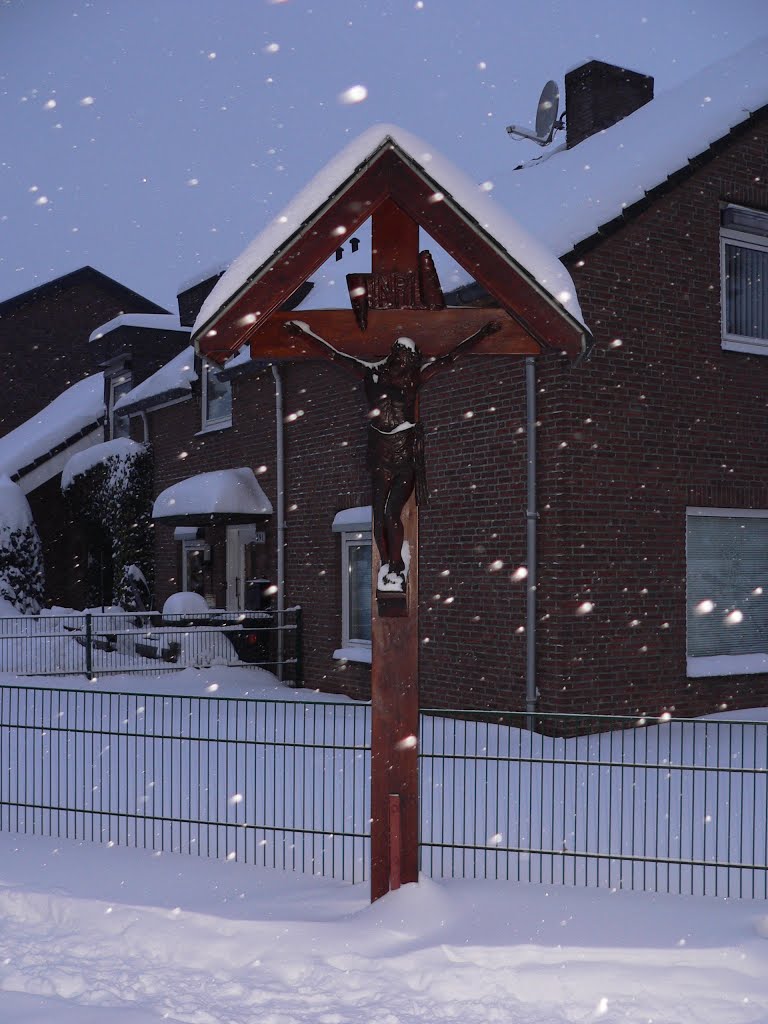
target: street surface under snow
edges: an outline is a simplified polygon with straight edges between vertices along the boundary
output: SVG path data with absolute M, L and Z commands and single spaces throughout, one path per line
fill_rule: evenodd
M 555 1024 L 592 1021 L 639 1024 L 763 1024 L 768 1020 L 768 915 L 762 902 L 642 894 L 485 881 L 423 882 L 403 888 L 370 907 L 366 887 L 195 857 L 5 834 L 0 836 L 0 1022 L 13 1024 L 149 1024 L 163 1020 L 213 1024 L 397 1024 L 460 1022 L 464 1024 Z

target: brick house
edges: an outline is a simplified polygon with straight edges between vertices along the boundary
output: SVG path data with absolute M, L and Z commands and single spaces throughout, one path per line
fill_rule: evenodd
M 495 191 L 509 211 L 543 239 L 571 273 L 594 344 L 587 358 L 575 364 L 553 352 L 531 360 L 502 356 L 466 359 L 424 389 L 420 410 L 426 426 L 430 505 L 421 512 L 420 672 L 422 705 L 571 711 L 693 714 L 763 705 L 768 690 L 768 459 L 757 439 L 765 425 L 768 340 L 768 81 L 764 40 L 656 100 L 648 77 L 592 61 L 566 75 L 566 142 L 497 181 Z M 156 491 L 214 469 L 247 466 L 276 509 L 278 430 L 285 430 L 285 593 L 305 609 L 306 684 L 359 697 L 368 696 L 363 593 L 364 547 L 370 543 L 369 484 L 364 467 L 365 407 L 356 381 L 326 363 L 283 363 L 276 370 L 240 355 L 220 373 L 199 367 L 185 394 L 158 391 L 143 405 L 126 396 L 125 410 L 143 413 L 156 452 Z M 250 558 L 256 579 L 276 580 L 277 513 L 253 522 L 250 533 L 210 520 L 188 537 L 157 520 L 158 599 L 197 578 L 213 604 L 235 606 L 234 581 Z M 456 304 L 484 304 L 483 290 L 468 280 L 451 295 Z
M 113 413 L 117 398 L 166 362 L 188 339 L 188 332 L 181 331 L 177 318 L 158 305 L 93 268 L 86 266 L 0 303 L 0 347 L 3 351 L 6 379 L 14 385 L 6 389 L 0 416 L 0 472 L 21 486 L 30 504 L 43 544 L 47 601 L 81 608 L 85 599 L 85 569 L 88 553 L 77 523 L 70 522 L 61 494 L 61 470 L 73 454 L 127 431 L 127 423 Z

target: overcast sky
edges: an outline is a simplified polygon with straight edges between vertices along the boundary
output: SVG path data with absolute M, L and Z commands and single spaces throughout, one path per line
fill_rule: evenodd
M 539 151 L 533 144 L 512 141 L 504 131 L 506 124 L 532 122 L 541 85 L 593 56 L 654 75 L 658 93 L 768 31 L 768 0 L 430 0 L 0 0 L 0 300 L 88 263 L 171 309 L 179 285 L 216 265 L 231 261 L 319 167 L 351 138 L 375 122 L 392 121 L 424 138 L 480 182 Z

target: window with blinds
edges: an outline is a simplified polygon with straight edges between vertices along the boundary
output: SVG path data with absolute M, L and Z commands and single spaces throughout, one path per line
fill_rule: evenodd
M 689 658 L 763 653 L 768 651 L 768 510 L 688 509 L 686 547 L 687 573 L 687 653 Z
M 751 352 L 768 350 L 768 213 L 735 206 L 727 206 L 721 212 L 721 295 L 723 347 Z

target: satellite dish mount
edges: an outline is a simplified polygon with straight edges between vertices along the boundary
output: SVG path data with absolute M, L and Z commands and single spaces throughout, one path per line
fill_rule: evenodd
M 508 134 L 535 142 L 542 147 L 551 143 L 555 130 L 561 130 L 564 126 L 562 118 L 558 120 L 559 96 L 559 89 L 555 81 L 548 81 L 542 90 L 538 103 L 534 131 L 510 124 L 506 129 Z

